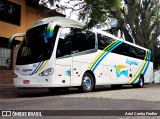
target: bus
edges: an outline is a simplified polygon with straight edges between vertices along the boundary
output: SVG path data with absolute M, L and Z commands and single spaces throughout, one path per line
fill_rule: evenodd
M 154 83 L 160 83 L 160 70 L 156 70 L 158 71 L 154 71 Z
M 153 80 L 153 64 L 151 56 L 151 51 L 147 49 L 131 43 L 124 40 L 116 37 L 108 33 L 94 28 L 90 30 L 84 28 L 84 24 L 74 21 L 64 17 L 50 17 L 39 21 L 29 28 L 26 33 L 21 33 L 13 35 L 10 39 L 10 43 L 15 37 L 23 37 L 23 40 L 18 51 L 14 73 L 14 86 L 20 88 L 48 88 L 50 92 L 59 87 L 59 88 L 70 87 L 78 87 L 84 92 L 90 92 L 94 90 L 95 86 L 102 85 L 110 85 L 113 87 L 119 87 L 122 85 L 132 85 L 135 87 L 143 87 L 145 83 L 151 83 Z

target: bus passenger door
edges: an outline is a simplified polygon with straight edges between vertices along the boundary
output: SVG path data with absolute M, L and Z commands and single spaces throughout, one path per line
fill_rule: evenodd
M 71 49 L 71 41 L 68 35 L 67 34 L 68 31 L 67 28 L 64 28 L 60 30 L 60 34 L 58 43 L 56 53 L 56 75 L 55 77 L 56 86 L 70 86 L 71 84 L 71 74 L 72 64 Z
M 71 59 L 69 58 L 65 59 L 60 59 L 56 61 L 56 69 L 55 74 L 56 72 L 55 82 L 57 86 L 70 86 L 71 80 L 71 63 L 70 65 Z

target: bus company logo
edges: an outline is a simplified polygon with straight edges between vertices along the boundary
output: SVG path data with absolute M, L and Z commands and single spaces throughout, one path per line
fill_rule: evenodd
M 123 65 L 118 65 L 116 66 L 115 64 L 114 68 L 115 67 L 117 77 L 121 77 L 119 76 L 123 75 L 127 77 L 128 75 L 128 69 L 126 69 L 127 67 Z
M 65 71 L 65 75 L 71 76 L 71 69 L 70 71 L 69 69 Z
M 23 69 L 22 72 L 27 72 L 32 71 L 32 69 Z
M 129 66 L 134 65 L 138 65 L 138 62 L 131 60 L 127 59 L 126 61 L 126 65 L 127 64 L 131 65 Z

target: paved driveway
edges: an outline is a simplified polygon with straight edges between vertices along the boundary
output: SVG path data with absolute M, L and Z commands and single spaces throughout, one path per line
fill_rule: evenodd
M 116 90 L 113 89 L 108 86 L 104 87 L 98 87 L 94 92 L 88 93 L 83 93 L 79 92 L 76 88 L 70 88 L 68 91 L 64 90 L 57 94 L 50 94 L 47 89 L 25 89 L 27 90 L 22 89 L 18 90 L 11 86 L 1 86 L 0 91 L 1 98 L 0 101 L 0 110 L 160 110 L 160 84 L 150 84 L 145 86 L 145 88 L 133 88 L 130 86 L 125 86 L 120 89 Z M 113 117 L 106 117 L 108 118 L 115 119 L 130 119 L 135 118 L 139 119 L 140 118 L 147 119 L 154 118 L 152 119 L 158 118 L 156 119 L 160 118 L 160 117 L 155 116 L 151 117 L 151 116 L 144 117 L 144 116 L 137 117 L 129 116 L 119 117 L 115 117 L 111 116 Z M 107 118 L 105 117 L 101 117 L 94 116 L 96 117 L 91 117 L 93 118 Z M 75 117 L 71 116 L 73 117 L 68 117 L 69 119 Z M 88 116 L 84 118 L 92 118 Z M 59 118 L 65 118 L 63 117 L 56 117 Z M 82 116 L 80 117 L 76 117 L 78 118 L 82 118 Z

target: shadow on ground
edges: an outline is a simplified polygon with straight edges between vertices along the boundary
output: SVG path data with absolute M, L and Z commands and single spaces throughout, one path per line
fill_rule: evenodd
M 0 86 L 0 98 L 25 98 L 29 97 L 29 98 L 50 96 L 55 96 L 64 95 L 82 93 L 78 88 L 64 88 L 57 91 L 57 89 L 54 93 L 50 93 L 47 88 L 31 89 L 20 89 L 16 88 L 12 85 L 6 85 L 4 86 Z M 132 86 L 128 85 L 126 86 L 122 86 L 122 87 L 118 89 L 114 89 L 109 86 L 97 86 L 95 90 L 94 91 L 94 92 L 103 91 L 108 91 L 129 89 L 129 90 L 134 89 Z M 148 85 L 147 85 L 144 87 L 148 87 Z

